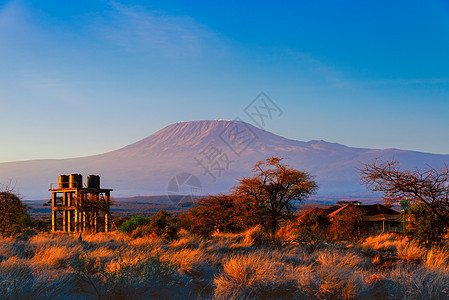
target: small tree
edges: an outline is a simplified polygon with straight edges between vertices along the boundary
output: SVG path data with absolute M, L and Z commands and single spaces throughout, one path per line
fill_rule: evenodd
M 293 203 L 295 201 L 303 201 L 314 193 L 318 187 L 312 176 L 308 172 L 296 170 L 288 166 L 281 163 L 282 158 L 272 157 L 262 161 L 257 162 L 253 169 L 254 177 L 246 177 L 239 181 L 241 183 L 232 189 L 239 207 L 244 208 L 248 218 L 252 218 L 266 230 L 272 236 L 274 236 L 279 223 L 283 219 L 291 219 L 295 210 Z
M 421 244 L 429 248 L 440 245 L 444 236 L 446 232 L 445 226 L 439 218 L 422 203 L 416 203 L 409 208 L 407 212 L 405 217 L 406 221 L 405 233 L 411 238 L 417 240 Z
M 399 161 L 383 161 L 376 159 L 373 163 L 365 164 L 361 172 L 361 182 L 371 187 L 372 191 L 381 191 L 384 195 L 384 200 L 388 203 L 395 203 L 407 198 L 413 203 L 422 203 L 439 218 L 446 227 L 449 227 L 449 169 L 447 166 L 439 169 L 428 168 L 423 171 L 417 169 L 413 170 L 402 170 L 399 165 Z
M 164 210 L 161 210 L 155 215 L 149 218 L 149 225 L 151 233 L 157 236 L 163 236 L 168 239 L 173 239 L 177 234 L 179 230 L 174 218 L 168 213 Z
M 134 216 L 131 218 L 122 223 L 120 227 L 119 226 L 118 231 L 130 234 L 136 229 L 141 226 L 147 225 L 148 224 L 150 220 L 141 216 L 137 215 L 138 216 Z
M 330 225 L 330 221 L 326 214 L 328 214 L 325 208 L 317 207 L 311 207 L 304 211 L 297 225 L 297 233 L 303 236 L 326 236 Z
M 362 217 L 364 214 L 363 210 L 358 206 L 354 205 L 350 205 L 338 214 L 334 216 L 331 227 L 330 226 L 330 231 L 336 239 L 348 239 L 352 240 L 360 236 L 361 223 Z
M 372 188 L 372 190 L 383 192 L 386 203 L 395 203 L 408 198 L 412 204 L 421 203 L 410 212 L 409 220 L 410 236 L 412 231 L 417 234 L 416 239 L 427 246 L 434 244 L 441 240 L 445 231 L 449 226 L 449 169 L 447 166 L 437 169 L 429 167 L 424 170 L 402 170 L 399 165 L 399 161 L 383 161 L 376 159 L 373 163 L 365 164 L 361 172 L 361 181 Z M 428 236 L 422 229 L 427 227 L 430 231 Z
M 18 232 L 30 223 L 30 219 L 27 213 L 27 208 L 22 202 L 20 198 L 7 186 L 0 189 L 0 234 L 2 237 L 6 236 L 11 235 Z
M 225 195 L 221 194 L 216 196 L 212 195 L 199 199 L 194 208 L 190 210 L 187 214 L 181 217 L 184 224 L 189 224 L 190 230 L 203 236 L 207 236 L 214 232 L 233 232 L 241 230 L 251 225 L 251 219 L 246 219 L 241 207 L 238 206 L 233 195 Z

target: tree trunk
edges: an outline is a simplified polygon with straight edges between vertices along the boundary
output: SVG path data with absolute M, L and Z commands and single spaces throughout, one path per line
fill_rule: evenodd
M 271 228 L 270 237 L 273 238 L 274 238 L 276 231 L 277 226 L 277 222 L 276 220 L 272 220 L 271 224 Z

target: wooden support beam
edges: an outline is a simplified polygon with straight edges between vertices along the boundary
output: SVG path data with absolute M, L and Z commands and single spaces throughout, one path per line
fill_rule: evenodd
M 96 212 L 95 212 L 93 217 L 94 219 L 94 232 L 98 233 L 96 232 L 98 232 L 98 219 L 97 221 L 98 217 L 98 213 Z
M 53 232 L 56 231 L 56 211 L 54 211 L 52 210 L 52 230 Z M 52 208 L 55 206 L 56 196 L 57 193 L 56 192 L 52 192 Z
M 63 210 L 63 227 L 62 231 L 65 232 L 67 232 L 67 211 L 65 210 Z M 65 207 L 67 206 L 67 193 L 65 192 L 63 192 L 63 201 L 62 206 Z
M 79 213 L 77 209 L 75 209 L 74 214 L 74 230 L 75 232 L 79 232 Z
M 52 208 L 53 211 L 73 211 L 77 208 L 74 206 L 57 206 Z
M 82 223 L 83 231 L 85 231 L 87 227 L 86 226 L 87 223 L 86 212 L 82 212 Z
M 108 232 L 109 230 L 109 225 L 110 219 L 109 221 L 110 213 L 110 191 L 106 191 L 105 194 L 105 199 L 107 207 L 105 213 L 105 232 Z
M 52 211 L 52 230 L 54 233 L 57 229 L 57 211 Z

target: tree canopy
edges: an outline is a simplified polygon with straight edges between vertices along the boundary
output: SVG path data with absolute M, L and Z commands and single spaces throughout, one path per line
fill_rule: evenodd
M 312 175 L 307 172 L 294 169 L 286 165 L 282 164 L 282 158 L 272 157 L 262 161 L 257 162 L 252 170 L 255 174 L 251 177 L 244 177 L 237 186 L 233 188 L 233 192 L 241 204 L 249 208 L 251 213 L 264 228 L 273 236 L 275 233 L 280 220 L 290 218 L 295 210 L 294 201 L 300 202 L 308 198 L 317 190 L 318 186 L 313 179 Z
M 437 169 L 429 167 L 423 170 L 416 169 L 408 170 L 401 169 L 398 161 L 384 161 L 377 159 L 374 162 L 365 164 L 361 171 L 361 182 L 367 185 L 374 191 L 379 191 L 384 194 L 384 198 L 387 202 L 392 203 L 399 202 L 406 199 L 413 203 L 422 203 L 445 224 L 449 228 L 449 169 L 447 166 Z
M 210 195 L 199 200 L 194 208 L 180 217 L 183 224 L 193 231 L 203 235 L 207 235 L 214 231 L 224 231 L 233 232 L 242 230 L 256 225 L 260 225 L 273 236 L 281 220 L 290 219 L 296 209 L 294 202 L 301 202 L 313 194 L 318 187 L 312 176 L 307 172 L 294 169 L 282 163 L 282 158 L 272 157 L 256 163 L 253 169 L 253 176 L 241 179 L 238 185 L 231 189 L 230 194 Z
M 0 190 L 0 235 L 4 237 L 18 232 L 30 222 L 30 219 L 27 213 L 27 208 L 22 202 L 19 196 L 14 193 L 9 187 L 5 187 Z

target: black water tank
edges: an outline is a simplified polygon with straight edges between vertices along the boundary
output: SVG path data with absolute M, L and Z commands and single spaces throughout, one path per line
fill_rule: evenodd
M 87 188 L 95 189 L 99 189 L 100 187 L 100 176 L 98 175 L 88 175 L 87 178 Z
M 64 188 L 68 188 L 69 186 L 69 176 L 67 175 L 59 175 L 58 182 L 58 188 L 60 189 Z
M 69 187 L 72 188 L 82 188 L 83 186 L 83 178 L 81 174 L 71 174 L 69 178 Z

